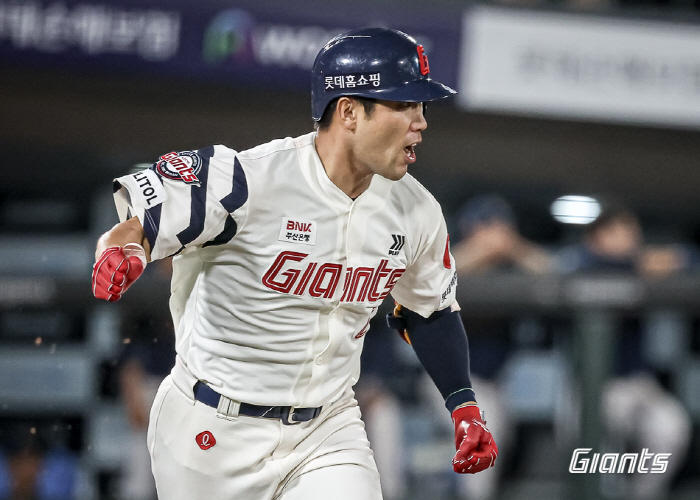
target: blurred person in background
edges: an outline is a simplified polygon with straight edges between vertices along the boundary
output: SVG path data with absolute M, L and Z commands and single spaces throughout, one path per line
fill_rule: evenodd
M 0 500 L 72 500 L 77 498 L 78 458 L 61 443 L 54 444 L 42 436 L 42 429 L 31 423 L 23 422 L 5 426 L 2 433 L 2 448 L 0 448 Z
M 559 267 L 562 272 L 623 272 L 636 273 L 645 277 L 664 277 L 676 272 L 697 267 L 700 262 L 697 250 L 687 245 L 676 244 L 670 245 L 650 245 L 645 243 L 641 226 L 637 216 L 632 210 L 618 203 L 611 203 L 604 206 L 600 215 L 586 227 L 581 242 L 563 249 L 559 256 Z
M 541 246 L 523 237 L 518 230 L 515 214 L 510 204 L 501 196 L 494 194 L 476 196 L 471 199 L 459 210 L 458 217 L 459 228 L 462 239 L 452 247 L 459 274 L 480 273 L 491 271 L 501 271 L 512 270 L 537 274 L 552 271 L 554 262 L 552 256 Z
M 692 430 L 689 414 L 680 402 L 660 381 L 643 348 L 643 325 L 637 316 L 622 317 L 617 336 L 612 377 L 603 389 L 601 405 L 608 436 L 635 453 L 646 447 L 653 453 L 672 453 L 666 473 L 660 474 L 634 474 L 630 484 L 631 496 L 636 499 L 659 499 L 668 494 L 673 478 L 682 466 L 689 447 Z M 696 267 L 698 259 L 694 248 L 682 245 L 650 246 L 645 244 L 641 225 L 635 213 L 628 208 L 617 204 L 606 205 L 597 219 L 586 227 L 581 242 L 562 251 L 560 266 L 565 273 L 627 273 L 648 277 L 661 277 Z

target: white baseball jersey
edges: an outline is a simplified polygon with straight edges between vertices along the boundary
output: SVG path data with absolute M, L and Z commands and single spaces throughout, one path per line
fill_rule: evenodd
M 262 405 L 322 406 L 338 399 L 358 378 L 363 337 L 378 306 L 390 292 L 399 303 L 425 317 L 455 302 L 456 275 L 445 223 L 439 204 L 410 174 L 395 182 L 375 175 L 368 189 L 353 201 L 329 180 L 315 148 L 315 132 L 300 137 L 277 140 L 240 153 L 220 145 L 164 155 L 149 169 L 115 180 L 115 199 L 121 221 L 138 215 L 151 247 L 152 260 L 174 255 L 171 306 L 176 331 L 178 356 L 192 374 L 232 400 Z

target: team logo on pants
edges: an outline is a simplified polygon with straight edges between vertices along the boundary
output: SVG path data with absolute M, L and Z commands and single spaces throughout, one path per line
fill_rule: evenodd
M 211 432 L 205 431 L 195 437 L 196 442 L 202 450 L 207 450 L 212 447 L 216 444 L 216 440 Z

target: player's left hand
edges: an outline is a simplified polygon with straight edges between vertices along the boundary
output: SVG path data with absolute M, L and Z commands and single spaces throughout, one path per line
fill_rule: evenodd
M 140 245 L 130 244 L 123 247 L 112 247 L 105 249 L 93 267 L 92 278 L 92 285 L 93 293 L 96 298 L 111 301 L 118 301 L 123 294 L 143 272 L 146 264 L 145 253 Z
M 494 465 L 498 454 L 498 449 L 491 433 L 482 420 L 478 406 L 472 405 L 453 410 L 452 417 L 455 428 L 455 439 L 456 453 L 452 461 L 454 471 L 458 473 L 476 473 L 484 470 Z

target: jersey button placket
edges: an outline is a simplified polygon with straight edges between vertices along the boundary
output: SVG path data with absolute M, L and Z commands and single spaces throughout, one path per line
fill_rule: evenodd
M 352 240 L 350 239 L 350 235 L 352 220 L 354 214 L 355 206 L 355 202 L 353 202 L 350 207 L 347 217 L 346 241 L 347 255 L 348 261 L 352 257 L 353 253 L 351 249 Z

